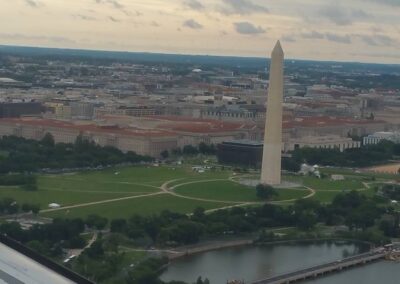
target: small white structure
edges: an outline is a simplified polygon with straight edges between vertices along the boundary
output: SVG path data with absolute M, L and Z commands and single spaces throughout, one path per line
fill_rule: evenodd
M 343 175 L 333 174 L 332 176 L 331 174 L 331 179 L 334 181 L 340 181 L 345 180 L 345 177 Z
M 51 203 L 47 206 L 52 209 L 60 208 L 62 206 L 59 204 L 55 203 Z
M 205 171 L 205 167 L 201 166 L 194 166 L 193 165 L 192 170 L 198 173 L 204 173 Z
M 302 164 L 299 173 L 303 175 L 314 175 L 314 176 L 319 178 L 321 177 L 318 165 L 311 166 L 306 164 Z

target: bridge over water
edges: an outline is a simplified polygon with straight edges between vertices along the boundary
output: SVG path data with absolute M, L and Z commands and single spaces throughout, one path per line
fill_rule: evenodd
M 319 265 L 312 267 L 268 278 L 260 280 L 250 283 L 251 284 L 288 284 L 303 281 L 309 279 L 315 278 L 331 273 L 338 272 L 345 269 L 355 266 L 361 265 L 381 259 L 385 258 L 389 253 L 389 252 L 383 249 L 376 249 L 376 250 L 358 255 L 350 257 L 337 261 Z

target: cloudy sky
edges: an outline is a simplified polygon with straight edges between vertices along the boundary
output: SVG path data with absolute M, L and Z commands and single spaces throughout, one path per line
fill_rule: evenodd
M 252 56 L 267 56 L 277 39 L 281 39 L 287 58 L 326 60 L 400 63 L 400 0 L 210 0 L 0 0 L 0 44 L 112 50 L 159 52 L 174 53 Z

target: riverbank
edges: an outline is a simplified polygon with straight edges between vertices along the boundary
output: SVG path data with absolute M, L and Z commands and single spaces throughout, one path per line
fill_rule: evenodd
M 201 276 L 210 280 L 210 283 L 225 283 L 229 280 L 237 279 L 250 283 L 262 279 L 315 266 L 322 263 L 327 263 L 365 252 L 370 250 L 366 246 L 356 242 L 354 243 L 346 241 L 320 241 L 312 240 L 307 243 L 305 241 L 301 242 L 283 243 L 278 244 L 252 245 L 228 248 L 201 253 L 174 260 L 170 263 L 161 277 L 162 280 L 167 282 L 172 280 L 183 281 L 190 283 L 194 282 L 197 277 Z
M 196 254 L 217 250 L 228 248 L 238 247 L 242 246 L 251 245 L 254 243 L 254 239 L 240 239 L 242 240 L 222 241 L 216 241 L 198 244 L 198 245 L 179 247 L 180 248 L 175 248 L 173 252 L 167 253 L 167 256 L 170 261 L 180 258 Z
M 247 246 L 279 245 L 282 244 L 302 244 L 316 242 L 340 242 L 357 243 L 362 244 L 368 246 L 371 251 L 375 246 L 373 243 L 366 241 L 361 240 L 337 237 L 329 237 L 323 238 L 317 237 L 319 238 L 298 238 L 278 240 L 264 241 L 260 241 L 256 239 L 252 238 L 232 240 L 228 241 L 224 240 L 220 240 L 204 242 L 199 244 L 188 246 L 184 246 L 168 250 L 164 250 L 165 254 L 169 261 L 173 261 L 177 259 L 211 251 L 223 250 L 223 249 Z

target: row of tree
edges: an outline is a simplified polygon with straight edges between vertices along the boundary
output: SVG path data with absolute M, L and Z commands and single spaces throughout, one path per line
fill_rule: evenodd
M 319 221 L 328 225 L 346 225 L 352 230 L 364 230 L 374 225 L 376 221 L 386 212 L 386 208 L 378 206 L 374 200 L 354 191 L 354 192 L 339 194 L 330 205 L 321 205 L 318 201 L 310 199 L 297 200 L 293 206 L 284 207 L 268 204 L 254 208 L 235 208 L 217 211 L 210 214 L 205 214 L 203 208 L 197 208 L 190 217 L 182 214 L 165 211 L 158 215 L 148 217 L 140 216 L 134 216 L 129 219 L 115 219 L 111 221 L 110 228 L 112 232 L 121 233 L 132 239 L 149 239 L 154 243 L 160 245 L 180 245 L 197 243 L 202 237 L 209 237 L 230 234 L 236 234 L 256 232 L 262 228 L 286 226 L 295 226 L 303 230 L 311 230 Z
M 7 198 L 7 197 L 0 200 L 0 215 L 7 215 L 16 214 L 22 212 L 27 213 L 32 212 L 30 213 L 37 214 L 40 210 L 40 204 L 24 203 L 20 205 L 12 198 Z
M 45 224 L 35 224 L 27 230 L 22 229 L 21 225 L 16 222 L 8 222 L 0 224 L 0 233 L 8 236 L 22 243 L 24 243 L 41 254 L 52 257 L 60 257 L 63 253 L 63 249 L 70 248 L 68 249 L 81 248 L 86 245 L 86 240 L 80 235 L 88 228 L 104 229 L 108 222 L 107 218 L 91 215 L 84 220 L 79 218 L 73 219 L 67 219 L 55 218 L 51 223 Z M 23 209 L 32 211 L 37 209 L 32 209 L 31 205 L 22 205 Z M 16 201 L 7 206 L 15 207 Z M 10 200 L 6 199 L 7 204 L 10 204 Z
M 4 175 L 0 175 L 0 185 L 3 186 L 18 186 L 22 189 L 28 191 L 33 191 L 37 190 L 37 181 L 36 176 L 28 174 L 2 174 Z
M 93 167 L 113 165 L 124 163 L 130 163 L 149 162 L 153 160 L 152 158 L 139 155 L 133 152 L 124 153 L 116 148 L 108 146 L 104 147 L 98 145 L 79 135 L 74 143 L 55 143 L 51 134 L 46 134 L 41 141 L 26 139 L 14 136 L 5 136 L 0 139 L 0 149 L 8 154 L 0 159 L 0 173 L 19 172 L 31 172 L 47 168 L 55 169 L 68 168 L 78 168 Z
M 362 148 L 347 149 L 342 152 L 338 149 L 328 149 L 306 148 L 297 149 L 294 151 L 290 162 L 300 164 L 305 162 L 309 164 L 315 164 L 327 166 L 348 167 L 366 167 L 386 162 L 396 156 L 400 156 L 400 145 L 386 140 L 384 140 L 376 145 L 369 145 L 361 147 Z
M 396 184 L 385 184 L 378 188 L 379 193 L 385 197 L 390 199 L 391 200 L 400 201 L 400 185 Z
M 177 148 L 171 151 L 171 153 L 170 152 L 166 150 L 161 153 L 161 156 L 165 159 L 169 157 L 172 154 L 176 156 L 185 155 L 189 155 L 187 156 L 200 154 L 207 155 L 215 155 L 217 150 L 214 144 L 209 145 L 203 142 L 196 147 L 191 145 L 186 145 L 182 148 Z

